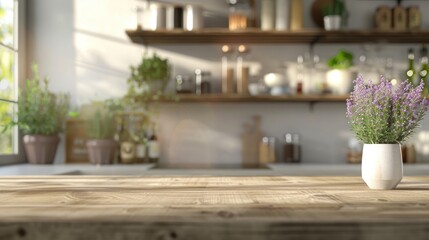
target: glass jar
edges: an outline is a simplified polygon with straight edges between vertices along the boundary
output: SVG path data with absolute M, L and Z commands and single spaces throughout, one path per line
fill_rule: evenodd
M 176 78 L 176 93 L 181 94 L 189 94 L 194 92 L 194 85 L 189 76 L 177 75 Z

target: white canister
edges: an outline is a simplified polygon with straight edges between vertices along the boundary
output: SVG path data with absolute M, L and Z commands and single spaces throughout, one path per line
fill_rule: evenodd
M 152 3 L 149 7 L 150 15 L 149 29 L 152 30 L 156 30 L 165 29 L 166 27 L 166 7 L 160 4 L 156 3 Z
M 184 10 L 182 6 L 168 6 L 166 10 L 166 27 L 168 30 L 177 29 L 183 29 L 183 16 Z
M 275 4 L 274 0 L 264 0 L 262 1 L 261 2 L 261 29 L 264 30 L 272 30 L 274 29 L 275 19 Z
M 275 16 L 275 29 L 278 30 L 287 30 L 289 29 L 290 9 L 290 0 L 276 0 L 275 5 L 275 11 L 276 9 Z
M 332 30 L 339 30 L 341 26 L 341 16 L 337 15 L 329 15 L 324 17 L 324 24 L 325 30 L 331 31 Z
M 184 9 L 184 16 L 183 14 L 184 20 L 183 18 L 184 25 L 184 29 L 188 31 L 191 31 L 203 28 L 203 10 L 201 7 L 193 5 L 186 5 Z

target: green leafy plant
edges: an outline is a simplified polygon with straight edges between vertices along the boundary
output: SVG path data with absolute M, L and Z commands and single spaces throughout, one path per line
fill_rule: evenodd
M 341 0 L 332 0 L 330 4 L 327 4 L 323 6 L 322 11 L 324 16 L 331 16 L 335 15 L 342 16 L 345 12 L 346 11 L 344 2 Z
M 97 109 L 91 119 L 88 120 L 87 129 L 87 133 L 90 139 L 109 139 L 113 138 L 114 131 L 113 118 L 111 113 L 107 112 L 103 112 L 102 110 L 98 109 Z
M 328 60 L 327 65 L 332 69 L 346 69 L 350 68 L 353 64 L 353 54 L 349 52 L 342 50 L 340 50 L 337 54 Z
M 136 66 L 130 66 L 131 74 L 128 80 L 129 90 L 129 94 L 135 95 L 139 93 L 142 95 L 147 95 L 162 94 L 170 78 L 170 67 L 167 59 L 163 59 L 154 53 L 152 57 L 143 57 L 141 63 Z
M 40 81 L 37 64 L 33 64 L 33 79 L 26 80 L 26 86 L 25 91 L 19 91 L 17 121 L 13 120 L 8 123 L 4 129 L 6 131 L 14 126 L 18 126 L 24 134 L 39 135 L 52 135 L 57 134 L 63 130 L 65 119 L 66 118 L 70 103 L 70 98 L 68 94 L 55 94 L 48 89 L 49 80 L 46 78 L 42 81 Z

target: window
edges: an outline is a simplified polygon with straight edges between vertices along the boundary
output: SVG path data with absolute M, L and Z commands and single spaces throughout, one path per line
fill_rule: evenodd
M 18 16 L 18 3 L 21 3 L 21 0 L 0 0 L 0 127 L 3 132 L 3 126 L 16 116 L 17 103 L 18 99 L 19 73 L 20 51 L 19 45 L 22 45 L 18 38 L 19 27 L 20 22 Z M 0 164 L 4 164 L 19 160 L 18 159 L 18 155 L 20 147 L 18 145 L 18 128 L 14 128 L 0 134 Z

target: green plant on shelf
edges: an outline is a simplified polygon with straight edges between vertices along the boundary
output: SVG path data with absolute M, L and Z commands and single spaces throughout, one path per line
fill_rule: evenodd
M 346 10 L 344 2 L 341 0 L 332 0 L 330 3 L 326 4 L 322 7 L 322 10 L 323 16 L 342 16 L 345 14 Z
M 337 54 L 329 59 L 327 63 L 328 67 L 332 69 L 338 69 L 342 70 L 350 68 L 353 64 L 353 54 L 349 52 L 344 50 L 340 50 Z
M 170 78 L 170 68 L 169 64 L 168 59 L 164 59 L 160 57 L 155 53 L 150 57 L 143 56 L 142 61 L 136 66 L 130 66 L 131 75 L 128 79 L 128 96 L 136 96 L 141 98 L 144 100 L 148 100 L 161 97 L 164 93 L 166 87 Z

